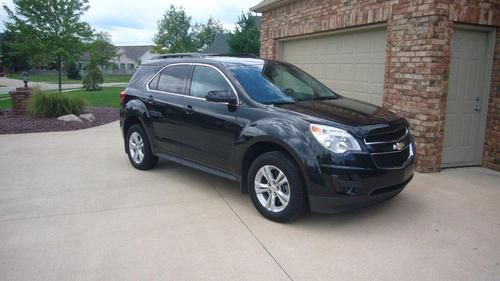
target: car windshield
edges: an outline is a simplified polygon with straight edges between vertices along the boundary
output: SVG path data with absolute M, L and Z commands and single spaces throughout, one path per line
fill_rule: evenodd
M 317 80 L 298 68 L 291 65 L 274 62 L 266 62 L 265 64 L 251 65 L 236 65 L 228 67 L 230 71 L 251 97 L 253 99 L 264 104 L 292 103 L 302 101 L 310 100 L 333 99 L 337 98 L 336 94 Z

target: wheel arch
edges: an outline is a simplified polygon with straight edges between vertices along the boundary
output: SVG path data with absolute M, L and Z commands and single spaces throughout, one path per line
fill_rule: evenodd
M 307 175 L 305 170 L 301 164 L 300 158 L 289 145 L 281 141 L 273 139 L 264 138 L 252 142 L 244 152 L 241 158 L 240 162 L 239 173 L 241 178 L 240 183 L 240 189 L 242 193 L 248 193 L 247 178 L 247 174 L 252 163 L 257 157 L 265 153 L 275 151 L 280 151 L 284 153 L 292 159 L 298 167 L 301 172 L 301 177 L 304 181 L 304 183 L 307 183 L 306 178 Z
M 128 131 L 132 125 L 137 124 L 141 125 L 145 131 L 151 146 L 153 150 L 154 144 L 154 140 L 152 137 L 150 130 L 152 129 L 150 125 L 150 117 L 149 113 L 145 104 L 135 98 L 134 100 L 131 100 L 125 105 L 124 110 L 123 124 L 122 127 L 124 139 L 126 138 Z M 124 143 L 125 151 L 127 146 Z

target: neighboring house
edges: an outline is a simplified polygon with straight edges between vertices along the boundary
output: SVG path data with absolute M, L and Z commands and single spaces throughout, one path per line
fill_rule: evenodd
M 133 74 L 143 61 L 149 60 L 154 56 L 151 52 L 152 48 L 152 45 L 144 45 L 142 46 L 117 46 L 116 56 L 111 60 L 114 66 L 104 69 L 104 72 L 108 74 Z M 80 69 L 84 70 L 90 59 L 89 53 L 84 53 L 81 57 L 79 64 Z
M 261 57 L 279 59 L 298 65 L 344 96 L 355 98 L 382 106 L 408 119 L 417 145 L 417 170 L 424 172 L 440 171 L 444 167 L 480 165 L 500 170 L 500 6 L 497 1 L 446 1 L 442 0 L 418 1 L 389 0 L 385 1 L 357 0 L 332 1 L 316 0 L 266 0 L 251 9 L 262 14 L 261 41 Z
M 225 54 L 229 53 L 229 46 L 227 42 L 229 35 L 228 33 L 221 33 L 217 34 L 214 40 L 211 45 L 207 49 L 203 51 L 204 53 L 219 54 Z

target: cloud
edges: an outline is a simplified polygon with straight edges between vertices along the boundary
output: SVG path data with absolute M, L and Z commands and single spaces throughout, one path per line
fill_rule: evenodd
M 188 14 L 192 17 L 192 23 L 196 22 L 205 23 L 210 16 L 221 21 L 226 29 L 233 29 L 238 17 L 242 11 L 248 11 L 249 8 L 259 3 L 260 0 L 175 0 L 168 1 L 160 0 L 139 1 L 135 0 L 89 0 L 91 8 L 84 16 L 84 19 L 96 29 L 100 31 L 105 31 L 110 33 L 113 43 L 122 45 L 129 44 L 152 44 L 152 38 L 156 32 L 157 22 L 163 15 L 170 5 L 183 6 Z M 7 18 L 3 8 L 0 12 L 0 30 L 4 30 L 3 21 Z M 4 0 L 5 4 L 12 8 L 13 7 L 12 0 Z

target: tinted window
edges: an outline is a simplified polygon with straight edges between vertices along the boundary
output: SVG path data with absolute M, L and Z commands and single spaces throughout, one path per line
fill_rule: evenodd
M 196 66 L 193 74 L 191 88 L 191 95 L 196 97 L 205 98 L 209 91 L 226 91 L 231 92 L 229 83 L 225 79 L 217 70 L 210 67 L 202 66 Z
M 239 65 L 230 67 L 229 69 L 248 94 L 256 101 L 267 104 L 280 103 L 288 103 L 298 101 L 337 98 L 336 94 L 318 81 L 298 68 L 287 64 L 283 64 L 275 62 L 266 62 L 265 64 L 251 65 Z
M 186 82 L 191 70 L 191 66 L 187 65 L 177 65 L 175 66 L 171 66 L 164 69 L 160 75 L 158 83 L 157 90 L 167 92 L 181 94 L 186 94 Z
M 161 75 L 156 75 L 158 76 L 154 76 L 156 77 L 152 80 L 151 81 L 149 84 L 149 88 L 152 90 L 157 90 L 158 83 L 160 76 Z
M 149 80 L 153 76 L 162 68 L 158 66 L 154 66 L 142 65 L 138 70 L 133 76 L 130 81 L 129 86 L 131 87 L 142 88 L 146 86 L 146 84 Z M 155 85 L 155 90 L 156 88 L 156 83 Z M 149 87 L 152 89 L 154 88 Z

